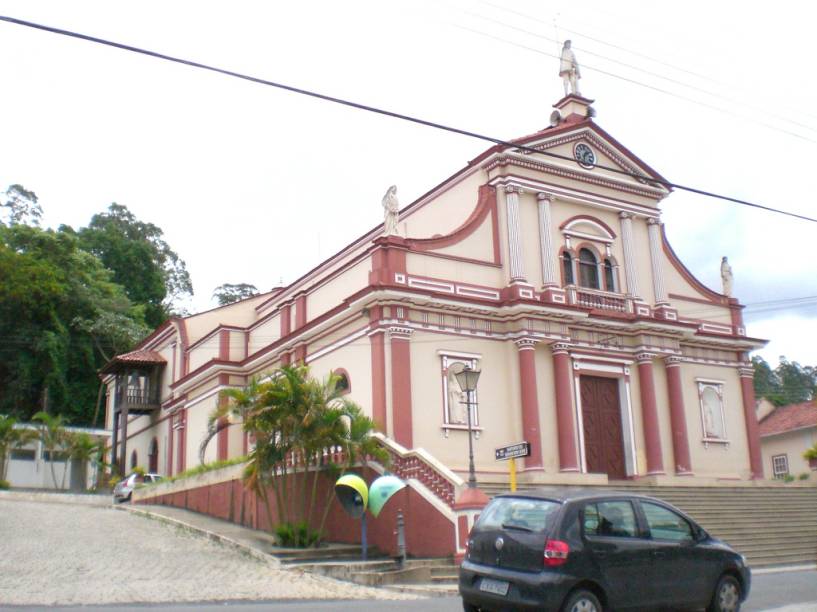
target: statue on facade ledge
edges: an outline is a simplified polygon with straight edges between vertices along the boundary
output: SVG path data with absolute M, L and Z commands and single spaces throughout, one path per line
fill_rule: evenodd
M 565 40 L 562 51 L 561 50 L 560 67 L 559 75 L 563 78 L 565 96 L 569 96 L 569 91 L 577 96 L 581 96 L 578 85 L 578 80 L 581 78 L 579 66 L 574 53 L 571 48 L 571 40 Z
M 733 277 L 732 269 L 728 262 L 727 257 L 723 255 L 721 265 L 722 293 L 728 297 L 732 297 Z
M 382 199 L 382 204 L 384 211 L 384 236 L 398 235 L 399 207 L 399 202 L 396 195 L 397 189 L 396 185 L 392 185 L 388 189 Z

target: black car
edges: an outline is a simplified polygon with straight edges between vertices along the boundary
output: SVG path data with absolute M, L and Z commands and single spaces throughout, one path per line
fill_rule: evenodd
M 601 612 L 605 610 L 638 609 L 654 610 L 702 608 L 717 612 L 739 610 L 750 589 L 751 574 L 744 557 L 709 534 L 678 509 L 658 499 L 633 494 L 563 488 L 504 494 L 494 498 L 485 508 L 469 535 L 467 552 L 459 573 L 459 588 L 465 612 L 525 610 L 546 610 L 576 612 Z

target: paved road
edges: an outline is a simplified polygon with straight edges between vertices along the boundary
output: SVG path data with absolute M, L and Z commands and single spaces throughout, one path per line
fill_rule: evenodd
M 333 599 L 379 599 L 404 597 L 396 593 L 363 587 L 318 576 L 279 569 L 271 564 L 162 523 L 102 506 L 10 500 L 4 496 L 0 501 L 0 605 L 14 604 L 36 606 L 63 604 L 113 604 L 139 602 L 192 602 L 231 599 L 258 600 Z
M 305 602 L 283 601 L 229 602 L 189 604 L 87 607 L 79 608 L 57 608 L 62 612 L 86 612 L 93 610 L 141 612 L 167 610 L 175 612 L 222 612 L 233 609 L 237 612 L 329 612 L 354 608 L 355 612 L 461 612 L 462 608 L 459 598 L 439 598 L 435 599 L 408 601 L 317 601 Z M 814 612 L 817 608 L 817 571 L 802 571 L 757 575 L 754 580 L 755 584 L 750 601 L 742 608 L 746 612 L 774 611 L 783 612 Z

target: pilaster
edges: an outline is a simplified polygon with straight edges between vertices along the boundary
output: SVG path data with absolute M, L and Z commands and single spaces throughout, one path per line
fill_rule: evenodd
M 572 374 L 570 366 L 569 345 L 565 343 L 555 343 L 551 345 L 553 357 L 554 387 L 558 436 L 558 447 L 560 471 L 565 472 L 576 472 L 580 471 L 578 460 L 574 423 L 573 403 L 571 394 Z
M 639 353 L 636 357 L 638 367 L 642 417 L 644 432 L 646 457 L 647 461 L 647 476 L 664 474 L 657 407 L 652 360 L 654 355 L 647 353 Z
M 625 276 L 627 285 L 627 292 L 633 299 L 640 299 L 640 293 L 638 285 L 638 280 L 635 261 L 633 232 L 632 227 L 632 214 L 621 211 L 620 215 L 623 251 L 624 255 Z
M 542 454 L 541 433 L 535 365 L 535 346 L 537 341 L 531 338 L 522 338 L 515 341 L 518 349 L 519 362 L 523 436 L 530 445 L 530 455 L 525 458 L 525 468 L 542 467 Z
M 682 359 L 674 356 L 665 358 L 665 368 L 666 372 L 673 446 L 674 465 L 676 475 L 681 476 L 693 475 L 689 448 L 685 409 L 682 388 L 681 367 Z
M 507 220 L 507 238 L 509 254 L 510 278 L 511 283 L 520 282 L 526 282 L 523 259 L 523 248 L 520 224 L 519 201 L 520 188 L 510 185 L 504 186 L 506 204 Z
M 656 305 L 665 305 L 669 303 L 668 296 L 665 288 L 663 272 L 661 249 L 661 224 L 656 218 L 650 218 L 647 220 L 648 226 L 648 233 L 650 248 L 650 256 L 652 271 L 653 286 Z
M 754 479 L 763 479 L 763 474 L 762 459 L 760 447 L 759 432 L 755 409 L 755 395 L 753 383 L 754 371 L 750 364 L 738 369 L 741 385 L 745 425 L 747 437 L 750 462 L 751 477 Z
M 393 326 L 388 329 L 391 353 L 392 416 L 394 439 L 407 449 L 413 449 L 412 397 L 411 392 L 411 373 L 410 340 L 413 331 L 410 327 Z

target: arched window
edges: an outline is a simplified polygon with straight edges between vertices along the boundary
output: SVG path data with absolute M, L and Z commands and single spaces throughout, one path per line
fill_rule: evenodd
M 600 289 L 599 279 L 598 262 L 594 253 L 590 250 L 586 248 L 582 248 L 579 252 L 579 282 L 580 286 L 595 289 Z
M 149 466 L 148 471 L 151 473 L 158 473 L 158 455 L 159 457 L 158 442 L 155 436 L 150 443 L 148 458 L 149 460 Z
M 575 283 L 573 276 L 573 258 L 569 252 L 565 251 L 562 255 L 563 269 L 564 285 L 570 285 Z
M 609 258 L 604 258 L 604 267 L 605 287 L 607 291 L 614 292 L 618 291 L 616 284 L 615 274 L 613 264 Z
M 137 467 L 138 461 L 137 451 L 133 449 L 131 456 L 131 460 L 130 465 L 132 470 L 133 469 Z
M 338 377 L 336 385 L 336 390 L 339 394 L 344 395 L 350 393 L 351 387 L 348 373 L 344 369 L 340 368 L 334 371 L 333 374 Z

